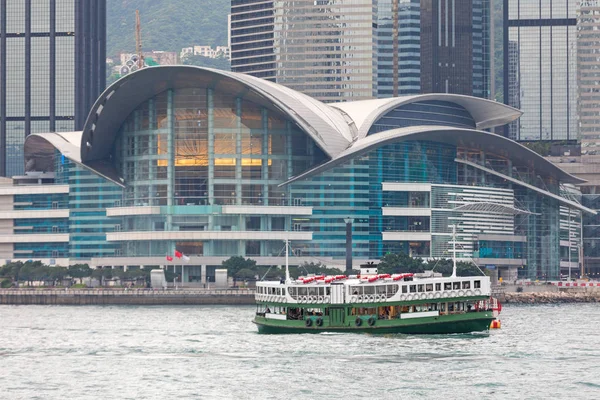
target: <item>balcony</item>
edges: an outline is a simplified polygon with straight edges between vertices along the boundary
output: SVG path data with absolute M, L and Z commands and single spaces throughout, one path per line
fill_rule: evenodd
M 281 240 L 308 241 L 312 240 L 312 232 L 296 231 L 238 231 L 234 230 L 220 231 L 213 230 L 211 231 L 145 231 L 115 232 L 107 233 L 107 241 L 144 241 L 167 240 Z

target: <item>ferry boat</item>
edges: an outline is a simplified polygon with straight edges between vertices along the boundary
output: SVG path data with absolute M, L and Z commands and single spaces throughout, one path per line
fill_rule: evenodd
M 496 319 L 499 308 L 497 301 L 491 297 L 490 277 L 483 276 L 456 277 L 456 262 L 455 258 L 452 277 L 443 277 L 430 271 L 419 274 L 378 274 L 376 267 L 361 268 L 360 275 L 310 276 L 291 279 L 287 265 L 288 245 L 286 241 L 286 281 L 257 281 L 255 298 L 257 307 L 256 314 L 253 322 L 257 325 L 259 333 L 300 333 L 347 332 L 425 334 L 465 333 L 488 330 L 492 322 Z

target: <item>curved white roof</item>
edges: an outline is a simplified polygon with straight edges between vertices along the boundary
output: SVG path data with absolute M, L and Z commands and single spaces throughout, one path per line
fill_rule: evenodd
M 118 175 L 110 154 L 120 128 L 128 116 L 143 102 L 169 89 L 209 87 L 220 93 L 226 93 L 233 97 L 240 97 L 285 115 L 307 133 L 332 160 L 293 179 L 299 179 L 388 142 L 412 138 L 460 144 L 464 140 L 470 140 L 480 146 L 525 163 L 567 182 L 581 182 L 530 150 L 513 141 L 491 133 L 470 129 L 462 129 L 445 126 L 416 126 L 386 131 L 367 136 L 368 131 L 375 122 L 389 111 L 404 104 L 431 100 L 446 101 L 463 106 L 472 116 L 479 130 L 507 123 L 519 117 L 520 111 L 500 103 L 468 96 L 449 94 L 427 94 L 393 98 L 331 104 L 325 104 L 308 96 L 278 84 L 244 74 L 190 66 L 161 66 L 142 69 L 126 76 L 113 84 L 97 99 L 88 116 L 82 132 L 33 134 L 26 138 L 25 148 L 26 160 L 38 159 L 40 163 L 48 163 L 50 145 L 72 160 L 121 185 L 123 181 Z
M 369 130 L 376 121 L 387 113 L 396 108 L 405 104 L 434 100 L 454 103 L 462 106 L 470 113 L 476 124 L 476 129 L 485 129 L 506 124 L 520 117 L 522 113 L 520 110 L 511 107 L 497 102 L 485 99 L 462 95 L 438 93 L 416 95 L 392 98 L 357 101 L 358 102 L 336 103 L 330 105 L 333 107 L 342 110 L 352 118 L 358 128 L 358 140 L 366 137 Z
M 128 75 L 111 85 L 97 100 L 91 110 L 84 126 L 81 144 L 81 160 L 85 162 L 107 158 L 115 138 L 122 123 L 139 104 L 169 89 L 200 87 L 211 87 L 219 92 L 242 97 L 276 110 L 287 116 L 309 135 L 326 154 L 333 157 L 348 147 L 355 135 L 353 124 L 346 121 L 341 113 L 329 106 L 307 96 L 280 85 L 244 74 L 191 66 L 159 66 L 146 68 Z
M 289 183 L 309 177 L 343 163 L 349 159 L 357 157 L 386 144 L 409 140 L 427 140 L 452 144 L 477 146 L 485 150 L 509 157 L 516 162 L 527 165 L 532 165 L 535 169 L 557 177 L 561 181 L 565 182 L 580 183 L 585 181 L 569 174 L 530 149 L 514 141 L 499 135 L 474 129 L 459 128 L 440 125 L 441 126 L 421 126 L 392 129 L 367 136 L 354 142 L 351 147 L 339 154 L 333 159 L 291 179 L 285 183 Z

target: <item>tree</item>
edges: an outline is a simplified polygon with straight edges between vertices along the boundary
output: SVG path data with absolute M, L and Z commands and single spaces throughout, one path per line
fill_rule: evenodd
M 391 274 L 398 273 L 419 273 L 424 271 L 424 267 L 422 259 L 418 258 L 413 258 L 406 254 L 401 252 L 402 253 L 396 254 L 388 253 L 381 259 L 378 268 L 379 273 L 387 273 Z
M 228 270 L 228 274 L 233 277 L 234 282 L 234 286 L 236 286 L 236 277 L 238 272 L 243 269 L 249 269 L 254 270 L 256 266 L 256 261 L 251 259 L 247 259 L 241 256 L 233 256 L 228 259 L 222 262 L 222 266 Z
M 484 275 L 480 269 L 473 263 L 469 262 L 458 262 L 457 265 L 457 276 L 480 276 Z
M 19 279 L 19 273 L 24 264 L 20 261 L 16 261 L 18 262 L 11 262 L 7 264 L 0 268 L 0 276 L 8 278 L 18 283 Z
M 300 276 L 305 274 L 326 275 L 337 275 L 341 274 L 341 270 L 334 268 L 330 268 L 323 264 L 319 262 L 306 262 L 295 269 L 290 269 L 290 275 L 295 276 Z
M 98 280 L 99 281 L 101 286 L 105 285 L 107 279 L 109 280 L 113 278 L 114 276 L 118 275 L 118 272 L 117 272 L 111 268 L 98 268 L 93 270 L 92 269 L 91 277 Z
M 82 284 L 83 278 L 89 277 L 92 275 L 92 271 L 88 265 L 89 264 L 77 264 L 73 265 L 68 268 L 68 272 L 69 276 L 75 279 L 79 279 L 80 280 L 80 284 Z
M 229 71 L 231 67 L 230 62 L 228 58 L 223 56 L 224 57 L 211 58 L 197 55 L 187 54 L 182 60 L 183 65 L 190 65 L 218 69 L 226 71 Z
M 19 278 L 27 282 L 29 286 L 33 285 L 33 281 L 37 280 L 43 272 L 40 268 L 44 265 L 39 261 L 28 261 L 23 264 L 23 266 L 19 271 Z
M 245 268 L 240 270 L 236 273 L 235 278 L 241 280 L 255 280 L 257 273 L 255 270 L 249 268 Z
M 57 266 L 55 267 L 50 267 L 48 273 L 49 271 L 49 279 L 52 281 L 52 285 L 55 286 L 65 278 L 68 274 L 68 269 L 64 267 L 61 267 Z
M 425 270 L 429 270 L 440 273 L 444 276 L 451 276 L 453 268 L 453 261 L 450 259 L 443 258 L 439 259 L 432 259 L 426 262 L 425 266 Z
M 453 261 L 450 259 L 434 259 L 428 261 L 425 265 L 425 270 L 432 270 L 436 272 L 442 273 L 443 276 L 451 276 L 453 269 Z M 457 264 L 457 276 L 479 276 L 483 274 L 476 265 L 471 262 L 467 262 L 459 261 Z

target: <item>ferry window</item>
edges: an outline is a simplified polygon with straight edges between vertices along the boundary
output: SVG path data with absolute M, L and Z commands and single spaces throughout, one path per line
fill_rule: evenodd
M 304 287 L 300 287 L 302 288 L 298 288 L 298 295 L 302 296 L 306 296 L 308 293 L 308 288 Z
M 365 286 L 364 288 L 363 286 L 364 292 L 364 294 L 369 294 L 367 295 L 375 294 L 375 288 L 372 286 Z
M 394 295 L 398 292 L 398 285 L 387 285 L 387 293 L 388 297 L 390 297 Z
M 402 288 L 402 293 L 404 293 L 404 294 L 408 292 L 407 286 L 405 285 L 403 285 Z
M 326 289 L 326 295 L 330 295 L 331 293 L 331 289 L 332 288 L 328 287 Z
M 459 290 L 460 288 L 460 282 L 453 282 L 453 290 Z
M 285 291 L 285 288 L 283 288 L 281 289 L 281 293 L 284 297 L 286 293 Z
M 449 282 L 445 283 L 444 284 L 444 290 L 451 290 L 451 283 Z
M 290 287 L 289 289 L 289 293 L 290 295 L 293 299 L 297 299 L 297 288 L 293 287 Z
M 275 289 L 277 290 L 277 295 L 281 295 L 281 289 L 279 288 Z
M 376 288 L 376 293 L 379 294 L 385 294 L 386 292 L 386 286 L 384 285 L 378 285 Z
M 309 288 L 308 289 L 308 295 L 316 296 L 317 294 L 317 289 L 319 288 L 313 287 Z
M 474 283 L 474 288 L 480 288 L 481 286 L 481 282 L 479 280 L 475 280 Z
M 423 284 L 419 284 L 418 286 L 418 290 L 416 291 L 420 292 L 424 292 L 424 286 Z
M 426 284 L 426 291 L 429 292 L 433 291 L 433 284 Z
M 441 291 L 441 283 L 436 283 L 435 286 L 435 290 L 437 291 Z
M 351 286 L 351 291 L 352 295 L 362 295 L 362 289 L 361 287 L 353 286 L 352 288 Z
M 416 285 L 410 285 L 410 293 L 416 293 L 417 289 Z
M 470 282 L 468 281 L 463 281 L 462 284 L 462 288 L 465 289 L 470 289 Z

